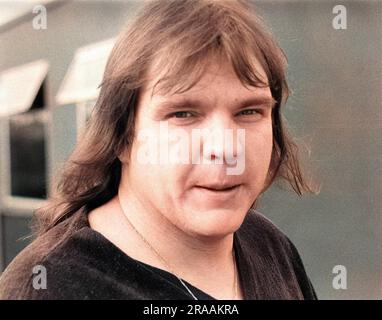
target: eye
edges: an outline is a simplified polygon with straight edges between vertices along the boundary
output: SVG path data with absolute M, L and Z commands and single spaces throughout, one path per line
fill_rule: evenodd
M 238 113 L 238 115 L 242 115 L 247 116 L 253 115 L 262 114 L 262 111 L 259 109 L 245 109 L 247 110 L 243 110 Z
M 169 115 L 168 118 L 189 118 L 193 116 L 193 114 L 191 112 L 187 111 L 177 111 L 179 112 L 175 112 Z

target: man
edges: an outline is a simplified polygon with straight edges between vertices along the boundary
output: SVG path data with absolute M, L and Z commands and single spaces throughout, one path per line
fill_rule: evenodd
M 281 111 L 288 94 L 285 72 L 286 62 L 281 50 L 265 30 L 251 5 L 245 1 L 178 0 L 149 2 L 133 24 L 121 34 L 109 58 L 100 95 L 87 130 L 68 162 L 54 198 L 38 212 L 40 230 L 38 239 L 21 253 L 7 269 L 0 282 L 3 298 L 35 298 L 186 299 L 312 299 L 316 296 L 296 249 L 287 237 L 255 209 L 257 200 L 277 177 L 286 179 L 297 193 L 312 191 L 300 172 L 295 145 L 283 127 Z M 44 266 L 47 272 L 47 290 L 34 290 L 31 268 L 36 264 Z

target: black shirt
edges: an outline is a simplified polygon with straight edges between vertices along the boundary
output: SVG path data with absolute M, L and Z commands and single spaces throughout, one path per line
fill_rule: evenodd
M 58 225 L 36 240 L 19 254 L 4 272 L 0 279 L 0 299 L 180 299 L 193 299 L 174 274 L 137 260 L 127 255 L 102 235 L 89 227 L 88 221 L 85 217 L 82 222 L 77 226 L 77 230 L 61 242 L 58 234 L 62 233 L 62 226 Z M 317 299 L 314 289 L 306 273 L 300 257 L 294 245 L 273 223 L 256 210 L 251 209 L 240 228 L 233 234 L 237 265 L 245 299 Z M 34 289 L 33 282 L 37 275 L 32 272 L 36 265 L 46 267 L 46 289 Z M 184 281 L 196 297 L 201 300 L 215 299 L 213 297 Z

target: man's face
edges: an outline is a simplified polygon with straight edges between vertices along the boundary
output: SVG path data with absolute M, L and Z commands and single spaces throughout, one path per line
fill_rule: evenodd
M 273 101 L 269 87 L 264 88 L 246 87 L 240 82 L 229 63 L 219 65 L 211 63 L 198 83 L 192 89 L 180 94 L 168 94 L 162 95 L 158 92 L 151 96 L 155 78 L 141 94 L 137 108 L 136 131 L 128 165 L 123 165 L 122 174 L 129 189 L 146 209 L 160 216 L 178 229 L 192 236 L 220 237 L 236 231 L 241 224 L 247 212 L 264 187 L 272 152 L 272 114 Z M 225 140 L 212 139 L 210 134 L 222 133 Z M 258 66 L 258 70 L 266 80 L 264 71 Z M 157 152 L 155 157 L 155 152 L 147 156 L 147 150 Z M 199 162 L 194 159 L 199 158 Z

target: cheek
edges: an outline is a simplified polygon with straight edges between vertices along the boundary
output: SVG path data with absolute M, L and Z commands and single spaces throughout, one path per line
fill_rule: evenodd
M 266 175 L 270 163 L 273 145 L 273 141 L 272 126 L 268 125 L 253 131 L 249 134 L 246 140 L 246 157 L 249 169 L 254 169 L 254 173 L 256 174 L 262 173 Z
M 182 190 L 183 190 L 190 172 L 190 165 L 171 164 L 165 159 L 161 159 L 160 152 L 158 149 L 158 154 L 154 155 L 149 154 L 142 162 L 142 155 L 145 150 L 149 150 L 150 148 L 147 144 L 140 142 L 135 142 L 132 149 L 130 161 L 129 172 L 130 178 L 136 186 L 140 186 L 139 190 L 145 192 L 150 191 L 151 195 L 155 201 L 168 203 L 169 205 L 181 197 Z M 171 146 L 167 149 L 171 151 Z M 151 163 L 147 163 L 150 159 Z M 161 164 L 161 160 L 165 160 Z
M 176 190 L 180 190 L 190 170 L 189 165 L 176 164 L 173 160 L 177 159 L 178 155 L 189 154 L 184 147 L 186 141 L 181 137 L 174 139 L 175 134 L 172 130 L 158 123 L 150 121 L 143 117 L 139 119 L 136 128 L 136 132 L 131 152 L 131 156 L 129 161 L 131 178 L 138 182 L 138 178 L 142 180 L 140 183 L 148 187 L 155 187 L 155 192 L 164 196 L 175 197 Z

